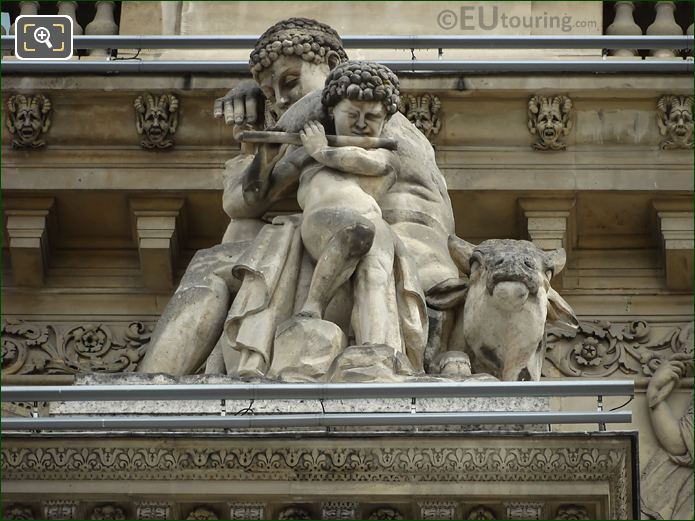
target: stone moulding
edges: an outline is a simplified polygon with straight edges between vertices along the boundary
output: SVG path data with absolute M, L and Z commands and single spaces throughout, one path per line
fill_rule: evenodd
M 609 433 L 602 434 L 560 434 L 421 436 L 325 436 L 300 439 L 278 438 L 237 438 L 185 437 L 165 446 L 162 437 L 51 437 L 41 438 L 9 437 L 4 440 L 1 453 L 5 500 L 22 502 L 22 481 L 30 481 L 36 493 L 51 493 L 57 482 L 69 482 L 77 498 L 82 488 L 113 487 L 108 493 L 116 503 L 121 492 L 113 482 L 129 481 L 130 489 L 147 496 L 149 480 L 172 481 L 170 494 L 176 494 L 178 483 L 202 480 L 214 488 L 214 482 L 224 482 L 224 490 L 233 490 L 236 483 L 253 482 L 257 495 L 262 496 L 265 488 L 279 481 L 292 485 L 291 490 L 300 495 L 321 495 L 331 501 L 346 501 L 351 497 L 339 497 L 340 489 L 353 490 L 362 485 L 367 494 L 379 487 L 380 492 L 407 482 L 410 499 L 417 500 L 419 489 L 423 501 L 431 500 L 432 492 L 455 484 L 456 493 L 466 494 L 466 487 L 481 482 L 487 482 L 490 492 L 523 497 L 530 484 L 565 483 L 567 495 L 578 487 L 595 487 L 604 515 L 611 519 L 631 519 L 636 495 L 635 458 L 637 441 L 635 433 Z M 342 484 L 316 493 L 317 482 Z M 202 502 L 214 499 L 203 494 L 197 500 Z M 573 496 L 561 497 L 556 500 L 569 503 Z

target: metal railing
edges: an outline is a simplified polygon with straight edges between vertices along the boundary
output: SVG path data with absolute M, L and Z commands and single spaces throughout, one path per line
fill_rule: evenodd
M 515 424 L 575 424 L 598 423 L 600 430 L 605 430 L 605 423 L 630 423 L 632 418 L 630 411 L 603 411 L 603 396 L 634 396 L 634 382 L 626 380 L 575 381 L 442 383 L 438 382 L 378 384 L 326 384 L 132 385 L 40 386 L 15 386 L 2 388 L 0 398 L 4 402 L 182 400 L 222 400 L 220 415 L 197 415 L 125 416 L 105 415 L 2 418 L 1 431 L 84 430 L 193 429 L 222 429 L 320 427 Z M 395 413 L 373 413 L 263 414 L 239 416 L 226 416 L 225 400 L 326 400 L 366 399 L 410 398 L 412 405 L 411 412 Z M 416 398 L 555 397 L 581 397 L 594 396 L 598 398 L 597 411 L 553 411 L 415 412 Z

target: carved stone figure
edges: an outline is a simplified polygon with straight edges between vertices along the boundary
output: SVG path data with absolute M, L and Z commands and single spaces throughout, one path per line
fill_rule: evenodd
M 146 149 L 165 149 L 173 147 L 174 143 L 173 137 L 178 125 L 178 116 L 179 100 L 174 94 L 163 94 L 158 97 L 147 93 L 136 98 L 134 102 L 136 117 L 136 127 L 138 134 L 143 136 L 141 146 Z
M 531 97 L 528 103 L 528 128 L 531 133 L 538 136 L 538 140 L 531 146 L 536 150 L 565 150 L 567 145 L 559 140 L 570 133 L 572 125 L 570 117 L 573 103 L 569 97 L 560 95 L 552 97 L 538 95 Z
M 302 508 L 298 507 L 287 507 L 278 513 L 277 519 L 282 521 L 295 520 L 308 520 L 312 518 L 312 517 L 308 511 Z
M 588 513 L 586 508 L 580 505 L 570 504 L 560 505 L 558 508 L 554 519 L 563 520 L 582 521 L 591 519 Z
M 692 335 L 687 351 L 674 354 L 658 368 L 650 380 L 646 394 L 652 427 L 661 447 L 648 463 L 641 477 L 641 510 L 648 519 L 692 519 L 694 514 L 693 501 L 693 465 L 695 454 L 694 435 L 693 404 L 691 400 L 683 415 L 675 415 L 666 399 L 676 387 L 682 377 L 692 373 L 693 366 Z
M 367 519 L 372 520 L 378 520 L 382 521 L 391 520 L 403 520 L 404 516 L 397 509 L 391 508 L 379 508 L 370 513 Z
M 452 235 L 450 242 L 452 256 L 462 272 L 469 276 L 468 280 L 462 279 L 458 284 L 447 281 L 440 292 L 429 292 L 428 301 L 434 307 L 452 307 L 464 301 L 463 312 L 449 340 L 449 350 L 444 356 L 461 357 L 469 356 L 473 373 L 488 373 L 504 381 L 525 380 L 539 380 L 545 352 L 545 333 L 546 321 L 559 321 L 571 328 L 578 323 L 571 308 L 550 285 L 551 278 L 563 269 L 565 262 L 565 250 L 543 251 L 529 241 L 504 240 L 492 239 L 475 246 Z
M 8 504 L 10 505 L 3 506 L 2 519 L 13 520 L 32 520 L 36 518 L 32 511 L 30 507 L 24 505 L 18 504 Z
M 661 135 L 666 137 L 661 144 L 662 149 L 693 149 L 693 96 L 681 96 L 669 95 L 660 97 L 657 103 L 657 121 Z
M 478 520 L 482 521 L 493 520 L 497 518 L 497 517 L 493 511 L 486 507 L 481 505 L 473 508 L 468 514 L 466 519 L 471 520 Z
M 213 511 L 208 508 L 204 507 L 197 507 L 189 513 L 186 519 L 189 520 L 203 521 L 210 520 L 217 520 L 219 519 Z
M 313 271 L 311 260 L 302 243 L 295 218 L 279 220 L 270 226 L 260 219 L 276 200 L 294 195 L 301 169 L 292 167 L 287 147 L 270 144 L 259 145 L 255 151 L 245 144 L 241 154 L 227 163 L 223 205 L 231 220 L 221 246 L 198 252 L 154 331 L 151 345 L 138 371 L 190 374 L 206 362 L 206 371 L 253 376 L 267 373 L 273 361 L 270 355 L 279 325 L 299 310 Z M 401 288 L 410 300 L 421 300 L 418 305 L 399 306 L 398 314 L 411 309 L 413 321 L 408 321 L 423 349 L 428 327 L 422 292 L 458 274 L 446 247 L 448 234 L 453 233 L 453 215 L 444 180 L 436 165 L 431 144 L 401 113 L 395 113 L 384 126 L 382 137 L 398 141 L 397 157 L 403 158 L 396 180 L 379 201 L 383 218 L 402 251 L 398 258 L 409 259 L 413 267 L 397 266 L 404 281 L 418 279 L 418 285 L 408 284 Z M 240 85 L 216 103 L 215 114 L 235 124 L 235 136 L 243 130 L 262 126 L 262 93 L 273 106 L 273 116 L 280 117 L 305 94 L 322 87 L 330 70 L 346 58 L 338 35 L 329 26 L 307 19 L 289 19 L 275 25 L 261 36 L 251 56 L 252 69 L 257 85 Z M 323 106 L 318 104 L 315 112 L 298 111 L 299 118 L 286 118 L 276 130 L 299 133 L 309 120 L 318 119 Z M 338 316 L 350 306 L 344 291 L 338 291 L 327 307 L 324 317 L 346 331 L 349 325 L 334 317 L 333 308 L 339 308 Z M 360 356 L 345 350 L 347 365 L 359 363 Z M 284 42 L 292 42 L 292 53 Z
M 411 122 L 423 133 L 428 140 L 432 141 L 439 132 L 441 128 L 441 121 L 439 117 L 439 113 L 441 108 L 441 101 L 438 96 L 427 93 L 418 95 L 407 94 L 401 97 L 401 103 L 399 109 L 407 118 Z
M 7 118 L 6 123 L 9 131 L 12 135 L 12 147 L 18 149 L 35 149 L 43 147 L 46 143 L 42 135 L 47 133 L 51 124 L 51 116 L 52 104 L 48 97 L 41 94 L 30 96 L 18 94 L 10 97 L 7 102 Z

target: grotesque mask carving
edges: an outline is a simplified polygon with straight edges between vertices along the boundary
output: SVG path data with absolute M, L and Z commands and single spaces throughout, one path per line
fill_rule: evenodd
M 538 134 L 539 140 L 531 146 L 536 150 L 562 150 L 566 149 L 566 144 L 560 141 L 561 137 L 569 134 L 571 127 L 570 115 L 572 108 L 572 100 L 566 96 L 556 96 L 552 97 L 540 96 L 533 96 L 528 102 L 528 127 L 531 134 Z
M 439 113 L 441 106 L 441 102 L 439 97 L 429 94 L 418 95 L 403 95 L 400 110 L 430 141 L 439 133 L 441 126 L 441 122 L 439 118 Z
M 658 114 L 657 119 L 661 135 L 667 138 L 661 143 L 661 149 L 679 149 L 677 148 L 689 149 L 693 148 L 693 96 L 662 96 L 657 103 Z
M 138 134 L 144 135 L 140 145 L 147 149 L 165 149 L 174 146 L 173 134 L 176 130 L 178 122 L 178 114 L 179 100 L 172 94 L 164 94 L 158 97 L 148 94 L 136 98 L 134 105 L 136 112 L 136 127 Z
M 8 110 L 7 127 L 13 136 L 12 147 L 20 149 L 35 149 L 45 146 L 45 140 L 41 139 L 43 134 L 47 132 L 51 123 L 50 114 L 52 107 L 50 100 L 45 96 L 40 94 L 32 96 L 18 95 L 11 96 L 7 103 Z

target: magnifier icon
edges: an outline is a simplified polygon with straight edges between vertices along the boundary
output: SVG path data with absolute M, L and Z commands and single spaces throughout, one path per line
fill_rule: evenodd
M 50 31 L 43 26 L 39 26 L 34 32 L 34 37 L 37 42 L 44 44 L 50 49 L 54 48 L 53 47 L 50 41 Z

